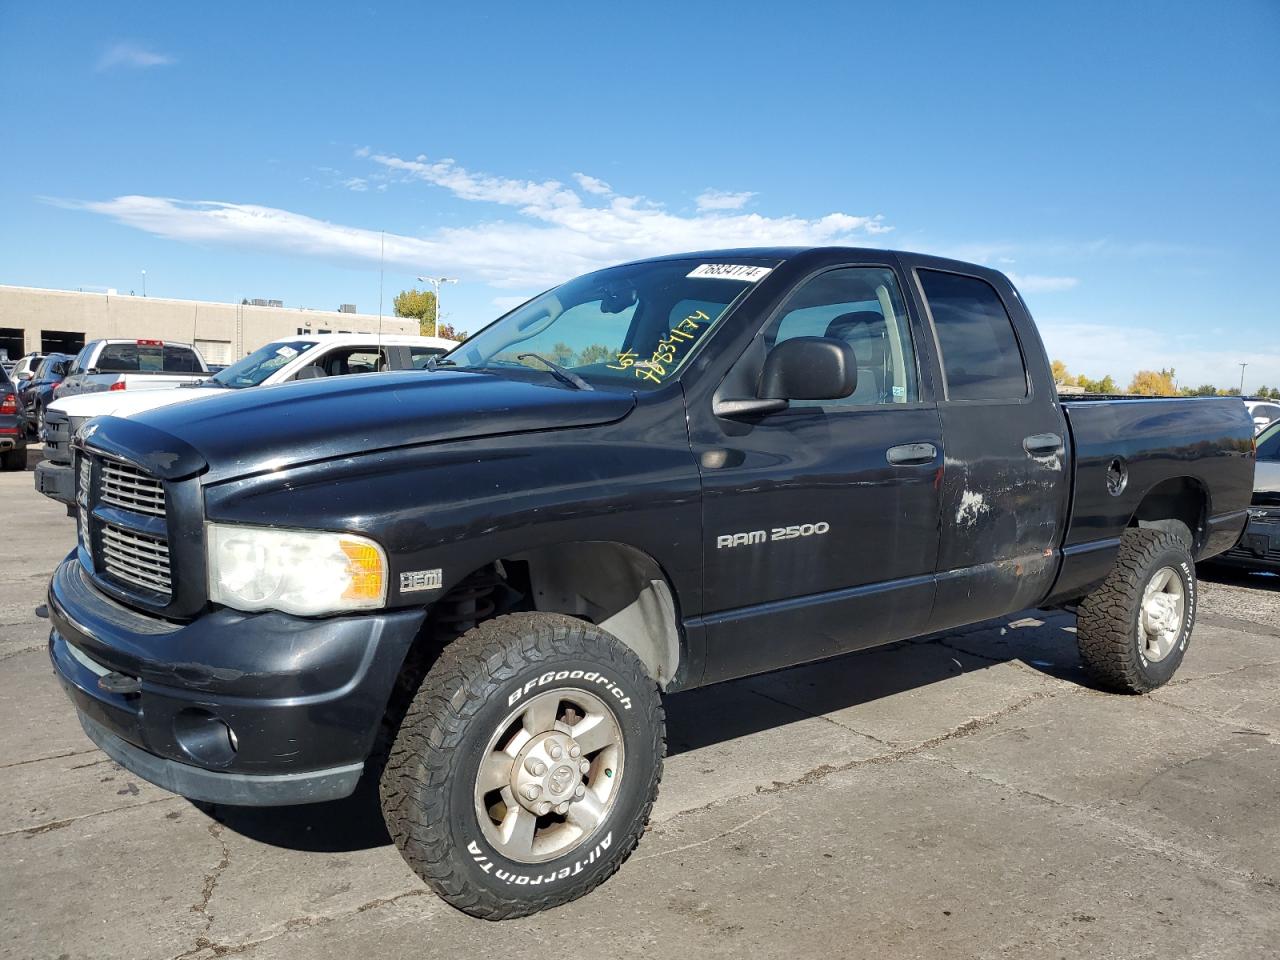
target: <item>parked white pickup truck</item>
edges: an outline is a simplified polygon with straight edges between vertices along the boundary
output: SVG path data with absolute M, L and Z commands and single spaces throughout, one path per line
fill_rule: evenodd
M 55 399 L 105 391 L 169 389 L 206 379 L 210 373 L 200 352 L 193 345 L 155 339 L 103 339 L 88 342 L 76 357 L 67 375 L 54 391 Z
M 130 417 L 146 410 L 206 398 L 227 389 L 267 386 L 296 380 L 389 370 L 422 369 L 458 344 L 446 338 L 403 335 L 319 334 L 291 337 L 269 343 L 212 376 L 206 375 L 175 390 L 138 390 L 121 388 L 57 399 L 44 411 L 45 460 L 37 464 L 34 483 L 38 492 L 70 505 L 73 493 L 69 441 L 83 424 L 96 416 Z

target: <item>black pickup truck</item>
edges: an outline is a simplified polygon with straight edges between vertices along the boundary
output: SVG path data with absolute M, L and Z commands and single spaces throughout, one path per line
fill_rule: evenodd
M 599 271 L 550 290 L 500 318 L 427 370 L 296 383 L 88 423 L 74 440 L 79 547 L 55 571 L 49 593 L 51 660 L 91 739 L 132 772 L 187 797 L 228 804 L 291 804 L 345 797 L 363 776 L 378 784 L 387 827 L 408 863 L 450 904 L 488 919 L 525 915 L 581 896 L 613 873 L 636 845 L 656 796 L 664 749 L 662 694 L 1041 607 L 1076 609 L 1082 663 L 1100 687 L 1139 694 L 1168 681 L 1183 658 L 1197 611 L 1194 562 L 1231 548 L 1246 522 L 1254 468 L 1253 426 L 1239 399 L 1060 401 L 1033 321 L 1007 277 L 982 267 L 920 255 L 848 248 L 733 250 L 659 258 Z

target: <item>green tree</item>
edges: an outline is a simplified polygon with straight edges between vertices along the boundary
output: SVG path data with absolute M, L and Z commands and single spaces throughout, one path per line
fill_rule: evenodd
M 1052 375 L 1055 383 L 1067 384 L 1070 383 L 1070 375 L 1064 362 L 1055 358 L 1051 363 Z
M 617 352 L 602 344 L 591 344 L 581 350 L 577 362 L 582 366 L 614 360 Z
M 436 297 L 433 291 L 413 289 L 403 290 L 396 295 L 393 302 L 395 315 L 404 318 L 415 318 L 419 320 L 420 330 L 423 335 L 435 335 L 436 319 Z
M 549 358 L 562 366 L 570 367 L 575 365 L 576 352 L 568 345 L 562 342 L 557 342 L 552 346 Z
M 1216 396 L 1218 391 L 1214 385 L 1210 384 L 1203 384 L 1193 388 L 1186 388 L 1183 392 L 1190 396 Z
M 1131 394 L 1146 396 L 1175 396 L 1178 392 L 1174 384 L 1175 374 L 1174 369 L 1163 369 L 1159 371 L 1139 370 L 1134 376 L 1127 390 Z

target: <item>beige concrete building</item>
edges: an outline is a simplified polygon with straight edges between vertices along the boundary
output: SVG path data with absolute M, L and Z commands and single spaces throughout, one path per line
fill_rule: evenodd
M 226 364 L 272 340 L 305 333 L 377 333 L 417 334 L 417 320 L 354 313 L 247 304 L 234 304 L 98 293 L 89 293 L 0 285 L 0 347 L 13 359 L 34 351 L 76 353 L 89 340 L 104 338 L 155 339 L 195 343 L 209 363 Z

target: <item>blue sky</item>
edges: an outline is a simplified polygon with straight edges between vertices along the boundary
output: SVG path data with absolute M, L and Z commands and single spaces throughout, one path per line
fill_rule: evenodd
M 1180 383 L 1236 384 L 1247 360 L 1246 389 L 1280 384 L 1280 318 L 1275 290 L 1280 183 L 1280 5 L 1273 0 L 1181 3 L 485 4 L 48 4 L 2 0 L 0 7 L 0 117 L 6 145 L 0 165 L 0 282 L 63 288 L 139 289 L 146 268 L 148 294 L 221 300 L 271 296 L 302 307 L 378 309 L 380 232 L 386 231 L 385 305 L 420 273 L 460 277 L 445 293 L 445 316 L 473 330 L 515 300 L 586 269 L 647 254 L 751 242 L 836 242 L 932 251 L 991 264 L 1016 276 L 1055 356 L 1091 376 L 1173 365 Z

